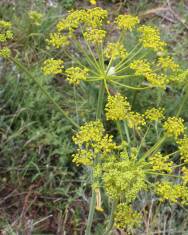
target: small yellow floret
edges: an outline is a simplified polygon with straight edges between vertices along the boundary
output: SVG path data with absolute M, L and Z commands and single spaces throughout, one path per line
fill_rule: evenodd
M 182 118 L 174 117 L 169 117 L 165 122 L 163 126 L 164 129 L 167 135 L 175 138 L 176 140 L 180 135 L 184 134 L 185 128 L 184 123 L 183 125 L 184 121 Z
M 67 79 L 70 84 L 74 84 L 77 85 L 81 82 L 79 81 L 83 81 L 87 79 L 87 77 L 89 70 L 86 68 L 80 69 L 82 68 L 76 67 L 70 67 L 72 68 L 68 68 L 65 72 L 67 75 Z
M 63 64 L 64 64 L 63 60 L 59 59 L 57 60 L 52 58 L 50 59 L 46 59 L 48 60 L 44 61 L 43 65 L 42 70 L 45 75 L 53 75 L 62 73 L 64 67 Z
M 117 25 L 119 29 L 125 30 L 129 30 L 131 31 L 138 23 L 139 25 L 139 20 L 137 16 L 125 15 L 119 15 L 115 20 L 115 22 Z
M 0 21 L 0 28 L 4 29 L 8 29 L 12 27 L 12 23 L 7 21 L 1 20 Z
M 130 128 L 134 128 L 139 130 L 142 126 L 146 125 L 146 123 L 143 115 L 137 112 L 130 112 L 127 119 L 128 125 Z

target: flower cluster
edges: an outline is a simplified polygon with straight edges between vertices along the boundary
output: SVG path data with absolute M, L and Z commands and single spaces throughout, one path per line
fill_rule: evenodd
M 80 81 L 84 80 L 83 81 L 87 79 L 87 75 L 89 70 L 86 68 L 80 69 L 82 68 L 76 67 L 71 67 L 66 70 L 65 71 L 66 76 L 67 74 L 67 79 L 70 84 L 74 84 L 77 85 L 81 82 Z
M 117 94 L 113 96 L 108 96 L 108 100 L 106 106 L 105 105 L 106 116 L 107 120 L 125 120 L 128 122 L 128 126 L 131 128 L 135 128 L 139 129 L 141 125 L 142 126 L 146 124 L 144 118 L 145 117 L 141 114 L 140 113 L 131 111 L 131 106 L 127 100 L 127 98 L 119 94 Z
M 174 117 L 169 117 L 164 123 L 163 127 L 167 135 L 170 136 L 174 137 L 176 140 L 180 135 L 184 134 L 185 128 L 184 124 L 184 120 L 182 118 Z
M 78 149 L 76 154 L 73 155 L 73 160 L 76 164 L 91 165 L 92 165 L 94 160 L 100 155 L 100 158 L 102 158 L 109 154 L 115 149 L 116 149 L 116 145 L 112 140 L 112 136 L 105 134 L 105 130 L 102 123 L 99 121 L 91 121 L 80 127 L 80 131 L 73 137 L 73 140 L 76 145 L 78 145 Z
M 69 38 L 65 35 L 63 35 L 59 33 L 52 33 L 51 32 L 50 37 L 51 38 L 47 39 L 48 44 L 53 46 L 57 48 L 59 48 L 63 46 L 68 46 L 70 43 Z
M 155 51 L 157 52 L 160 51 L 164 51 L 164 47 L 166 46 L 166 43 L 160 39 L 160 34 L 159 30 L 156 27 L 145 25 L 141 26 L 140 26 L 138 30 L 141 34 L 140 40 L 139 40 L 143 45 L 146 48 L 151 48 Z
M 105 108 L 106 114 L 107 121 L 108 120 L 123 120 L 127 119 L 129 113 L 131 109 L 131 107 L 128 101 L 127 102 L 127 98 L 122 96 L 123 95 L 117 94 L 113 96 L 108 96 L 108 101 Z
M 126 204 L 127 203 L 121 203 L 117 205 L 116 211 L 114 217 L 115 222 L 114 224 L 116 228 L 122 229 L 126 228 L 128 230 L 134 228 L 132 227 L 136 227 L 140 224 L 141 220 L 141 215 L 137 211 L 133 210 L 131 206 Z
M 188 168 L 184 166 L 182 169 L 183 177 L 182 175 L 183 184 L 186 185 L 188 184 Z
M 137 16 L 125 15 L 119 15 L 115 20 L 115 22 L 117 25 L 119 29 L 124 30 L 129 30 L 131 31 L 138 23 L 139 25 L 139 20 Z
M 89 42 L 96 44 L 101 44 L 103 41 L 106 35 L 106 31 L 101 29 L 97 29 L 93 28 L 95 29 L 91 29 L 83 33 L 84 39 Z
M 122 43 L 118 42 L 114 43 L 108 43 L 106 49 L 105 47 L 104 56 L 105 54 L 106 58 L 111 59 L 115 59 L 117 58 L 124 59 L 126 58 L 128 53 L 127 52 Z
M 157 152 L 157 153 L 153 155 L 150 157 L 149 158 L 149 162 L 151 165 L 153 171 L 158 172 L 165 172 L 170 173 L 172 172 L 172 168 L 173 162 L 169 160 L 169 156 L 167 155 L 168 156 L 164 156 L 159 152 Z
M 63 67 L 64 61 L 59 59 L 58 60 L 51 58 L 52 59 L 48 59 L 44 61 L 43 65 L 42 70 L 45 75 L 50 75 L 61 74 L 63 70 L 64 66 Z
M 136 198 L 138 193 L 142 190 L 146 188 L 145 177 L 144 166 L 145 168 L 145 162 L 135 160 L 134 150 L 133 150 L 130 159 L 126 153 L 122 153 L 120 157 L 120 159 L 116 159 L 105 163 L 103 165 L 103 169 L 104 173 L 103 176 L 104 186 L 107 193 L 109 197 L 115 199 L 124 198 L 127 202 L 131 202 Z
M 155 190 L 158 195 L 160 196 L 160 199 L 161 201 L 168 200 L 174 203 L 181 202 L 181 204 L 183 204 L 187 205 L 188 203 L 188 188 L 186 186 L 179 184 L 174 184 L 168 181 L 166 181 L 156 184 Z
M 159 121 L 163 119 L 164 118 L 164 114 L 162 113 L 164 113 L 164 109 L 160 108 L 150 108 L 152 109 L 147 109 L 144 114 L 145 118 L 150 121 Z
M 177 71 L 175 70 L 179 69 L 179 65 L 175 63 L 173 58 L 169 56 L 165 56 L 167 57 L 159 57 L 158 62 L 159 66 L 160 66 L 164 69 L 171 69 L 173 71 Z
M 179 149 L 181 157 L 181 158 L 184 162 L 188 163 L 188 137 L 185 136 L 184 138 L 177 141 L 178 145 L 179 145 Z
M 135 74 L 139 76 L 144 76 L 147 80 L 147 81 L 151 83 L 152 86 L 161 87 L 165 87 L 168 82 L 168 79 L 166 75 L 162 74 L 159 75 L 152 70 L 151 65 L 146 59 L 137 59 L 139 60 L 135 60 L 130 64 L 130 68 L 134 70 L 135 70 Z
M 13 32 L 11 30 L 12 24 L 9 22 L 2 20 L 0 20 L 0 33 L 1 31 L 0 36 L 0 57 L 4 57 L 5 58 L 9 57 L 11 52 L 9 48 L 6 45 L 7 42 L 13 38 Z

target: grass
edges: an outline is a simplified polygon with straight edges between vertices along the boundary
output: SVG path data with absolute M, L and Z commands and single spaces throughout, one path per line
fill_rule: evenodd
M 32 81 L 9 62 L 0 62 L 0 101 L 1 105 L 0 112 L 0 181 L 0 229 L 2 234 L 83 234 L 88 212 L 88 200 L 90 192 L 87 186 L 89 179 L 81 174 L 82 168 L 76 168 L 71 161 L 71 154 L 75 151 L 71 140 L 74 129 L 66 119 L 60 114 Z M 93 117 L 95 108 L 93 104 L 96 104 L 98 87 L 91 89 L 90 85 L 83 85 L 79 88 L 72 89 L 62 78 L 56 77 L 53 81 L 43 76 L 40 69 L 42 61 L 55 52 L 46 50 L 45 40 L 53 29 L 56 21 L 66 13 L 66 8 L 72 7 L 73 1 L 58 1 L 57 7 L 51 7 L 42 1 L 20 1 L 0 2 L 0 18 L 14 22 L 15 40 L 11 45 L 13 51 L 29 68 L 32 74 L 45 88 L 64 110 L 73 117 L 75 121 L 79 124 Z M 188 20 L 187 7 L 183 0 L 179 3 L 173 2 L 171 6 L 174 12 L 181 16 L 180 20 L 171 13 L 167 20 L 164 15 L 148 15 L 146 11 L 164 5 L 167 1 L 144 1 L 138 2 L 134 1 L 129 1 L 121 5 L 117 2 L 105 1 L 105 5 L 121 12 L 127 11 L 137 14 L 142 14 L 143 21 L 158 24 L 165 33 L 166 39 L 173 45 L 170 49 L 177 59 L 183 61 L 182 65 L 186 67 L 187 53 L 187 29 L 183 19 Z M 161 206 L 152 195 L 140 195 L 142 204 L 135 205 L 142 210 L 145 217 L 145 225 L 137 232 L 141 234 L 186 234 L 188 228 L 187 209 L 169 205 Z M 182 95 L 180 87 L 170 87 L 164 92 L 146 92 L 144 98 L 140 92 L 135 92 L 132 96 L 132 103 L 137 111 L 153 105 L 154 96 L 163 107 L 169 107 L 169 115 L 176 108 Z M 33 9 L 45 14 L 42 23 L 39 27 L 33 26 L 28 17 L 28 11 Z M 105 215 L 98 213 L 95 219 L 95 235 L 101 235 L 104 231 L 103 223 Z M 184 120 L 188 120 L 187 106 L 184 107 L 183 114 Z M 89 3 L 76 1 L 75 7 Z M 147 139 L 151 144 L 155 141 L 150 134 Z M 126 89 L 122 89 L 122 93 L 130 94 Z M 106 210 L 108 202 L 103 202 Z M 170 144 L 169 148 L 174 148 Z M 102 223 L 97 225 L 97 221 Z

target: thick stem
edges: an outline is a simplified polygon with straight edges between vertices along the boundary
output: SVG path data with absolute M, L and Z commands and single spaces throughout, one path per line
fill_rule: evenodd
M 50 95 L 46 90 L 34 76 L 32 76 L 32 75 L 24 65 L 23 65 L 17 60 L 13 58 L 10 58 L 10 60 L 16 64 L 24 73 L 25 71 L 25 74 L 35 82 L 39 88 L 46 96 L 49 100 L 56 108 L 60 113 L 62 113 L 65 118 L 72 124 L 77 128 L 79 128 L 79 126 L 74 120 L 69 117 L 66 113 L 59 105 Z
M 90 201 L 90 205 L 88 218 L 86 228 L 85 235 L 91 235 L 91 229 L 94 216 L 95 209 L 96 203 L 96 194 L 94 189 L 92 189 L 92 196 Z M 105 91 L 104 82 L 102 81 L 99 91 L 98 98 L 96 114 L 96 120 L 100 119 L 101 118 L 103 106 L 104 92 Z

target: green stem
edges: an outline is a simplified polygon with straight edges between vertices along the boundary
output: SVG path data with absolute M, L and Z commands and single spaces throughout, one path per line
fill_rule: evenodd
M 96 194 L 93 188 L 92 191 L 92 196 L 90 201 L 90 205 L 88 218 L 86 228 L 85 235 L 91 235 L 91 229 L 94 216 L 95 209 L 96 203 Z M 101 118 L 103 105 L 104 94 L 105 88 L 103 80 L 102 82 L 99 90 L 98 99 L 96 114 L 96 120 L 100 119 Z
M 114 222 L 114 215 L 116 208 L 117 202 L 114 200 L 112 203 L 111 212 L 109 222 L 108 224 L 105 232 L 104 235 L 109 235 L 110 231 L 112 230 Z
M 101 118 L 103 105 L 104 93 L 105 89 L 104 82 L 103 80 L 100 85 L 100 87 L 98 97 L 97 106 L 96 115 L 96 119 L 100 119 Z
M 50 95 L 46 90 L 34 76 L 32 76 L 32 75 L 24 65 L 20 63 L 17 59 L 11 57 L 10 60 L 16 64 L 23 72 L 25 72 L 26 75 L 34 81 L 39 88 L 46 96 L 49 100 L 56 108 L 60 113 L 62 113 L 65 118 L 72 124 L 77 128 L 79 128 L 79 126 L 74 120 L 69 117 L 66 113 L 59 105 Z
M 116 121 L 117 128 L 121 138 L 122 143 L 123 141 L 123 136 L 122 129 L 120 121 Z
M 85 234 L 86 235 L 91 235 L 91 229 L 94 215 L 96 202 L 96 194 L 94 190 L 92 190 L 92 196 L 90 201 L 90 205 L 88 218 L 87 223 Z

